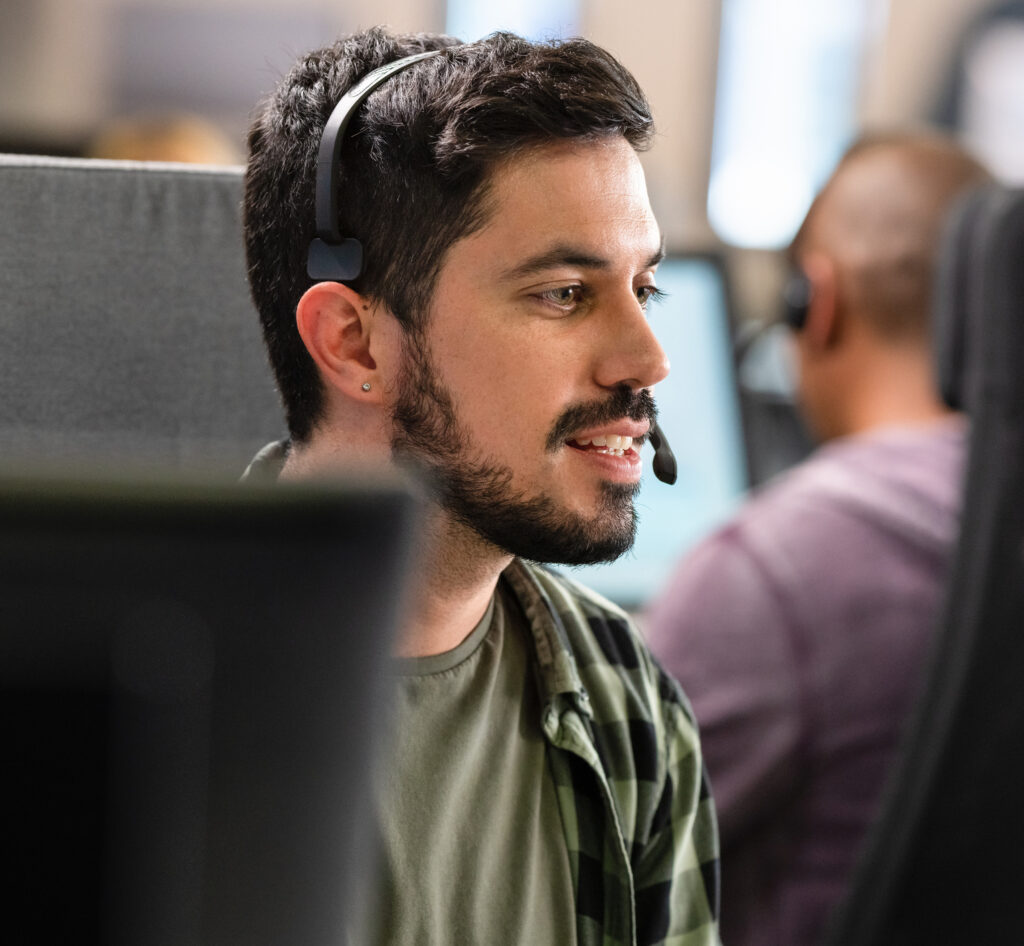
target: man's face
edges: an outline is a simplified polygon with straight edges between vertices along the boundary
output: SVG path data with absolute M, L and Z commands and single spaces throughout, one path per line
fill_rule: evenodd
M 643 311 L 655 285 L 654 272 L 661 253 L 661 238 L 650 207 L 640 162 L 624 138 L 604 141 L 545 146 L 510 160 L 492 174 L 488 225 L 454 244 L 446 256 L 424 328 L 408 335 L 403 383 L 395 413 L 394 451 L 399 458 L 415 459 L 434 473 L 445 512 L 505 551 L 539 561 L 579 564 L 614 559 L 631 545 L 635 526 L 633 503 L 641 472 L 639 445 L 654 417 L 654 405 L 648 389 L 667 374 L 668 364 Z

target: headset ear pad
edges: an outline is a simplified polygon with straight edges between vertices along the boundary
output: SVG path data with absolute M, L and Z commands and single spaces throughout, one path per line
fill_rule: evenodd
M 800 332 L 806 323 L 808 311 L 811 299 L 812 289 L 810 281 L 804 272 L 797 268 L 793 268 L 786 280 L 782 292 L 782 321 L 794 331 Z
M 307 274 L 313 281 L 330 281 L 345 282 L 357 278 L 362 272 L 363 252 L 361 243 L 354 238 L 347 238 L 336 244 L 329 243 L 317 237 L 310 243 L 307 262 Z

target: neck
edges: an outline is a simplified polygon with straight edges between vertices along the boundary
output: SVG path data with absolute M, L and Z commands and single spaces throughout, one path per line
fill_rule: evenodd
M 428 500 L 415 561 L 415 570 L 407 590 L 404 612 L 395 647 L 397 656 L 415 657 L 436 655 L 453 649 L 469 635 L 485 613 L 501 572 L 513 557 L 482 538 L 468 526 L 454 520 L 447 512 Z M 381 470 L 393 470 L 390 451 L 378 437 L 315 437 L 307 444 L 292 449 L 281 474 L 281 479 L 308 479 L 348 472 L 379 477 Z
M 887 427 L 907 427 L 928 425 L 953 413 L 938 395 L 930 352 L 914 349 L 885 351 L 873 354 L 869 365 L 862 365 L 844 381 L 848 393 L 842 413 L 841 434 L 856 434 Z
M 406 657 L 422 657 L 444 653 L 458 646 L 473 630 L 486 612 L 501 572 L 513 558 L 481 538 L 472 529 L 450 519 L 444 511 L 432 506 L 428 510 L 417 557 L 417 568 L 407 601 L 406 614 L 396 642 L 396 655 Z
M 392 467 L 389 451 L 376 445 L 372 441 L 351 439 L 341 443 L 314 438 L 311 442 L 301 445 L 293 443 L 280 474 L 280 480 L 296 481 L 348 476 L 375 479 L 379 477 L 382 470 L 391 471 Z

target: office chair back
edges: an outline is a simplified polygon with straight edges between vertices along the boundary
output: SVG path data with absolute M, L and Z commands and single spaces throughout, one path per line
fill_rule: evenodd
M 1024 191 L 993 187 L 974 193 L 956 214 L 948 233 L 938 291 L 940 301 L 938 352 L 943 391 L 970 412 L 971 428 L 961 529 L 932 662 L 882 813 L 864 853 L 849 897 L 837 914 L 829 946 L 931 946 L 936 943 L 1004 943 L 1024 941 L 1024 751 L 1024 367 Z

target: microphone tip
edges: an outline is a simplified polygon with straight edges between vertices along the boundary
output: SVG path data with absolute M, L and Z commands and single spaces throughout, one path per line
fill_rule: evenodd
M 653 462 L 653 472 L 658 479 L 668 485 L 673 485 L 677 479 L 677 465 L 674 455 L 664 453 L 660 451 L 655 454 Z

